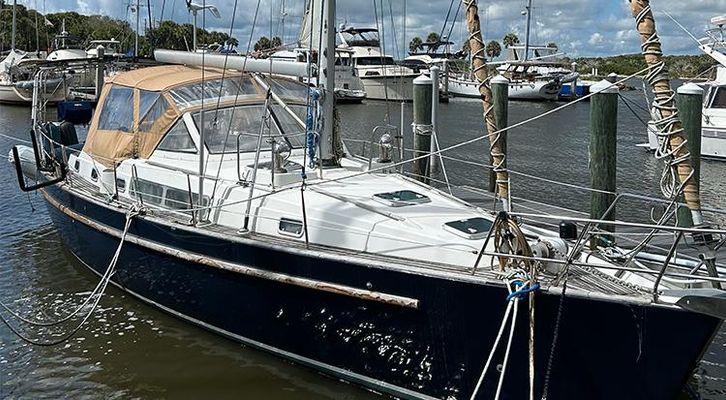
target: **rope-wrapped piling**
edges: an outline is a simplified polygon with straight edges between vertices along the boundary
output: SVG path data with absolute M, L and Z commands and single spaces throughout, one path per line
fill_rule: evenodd
M 665 196 L 674 199 L 682 192 L 686 203 L 693 215 L 695 224 L 702 222 L 700 210 L 699 182 L 695 179 L 689 150 L 683 135 L 683 129 L 675 103 L 675 93 L 671 88 L 655 23 L 649 0 L 630 0 L 630 6 L 641 41 L 641 50 L 650 71 L 645 78 L 652 88 L 654 94 L 653 113 L 654 121 L 659 132 L 659 146 L 656 152 L 656 157 L 665 160 L 666 164 L 661 180 L 661 190 Z

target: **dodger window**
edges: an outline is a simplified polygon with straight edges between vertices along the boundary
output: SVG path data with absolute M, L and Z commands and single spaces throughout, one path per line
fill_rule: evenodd
M 134 121 L 133 114 L 133 89 L 117 85 L 113 85 L 109 91 L 104 101 L 99 121 L 98 130 L 118 131 L 131 133 Z

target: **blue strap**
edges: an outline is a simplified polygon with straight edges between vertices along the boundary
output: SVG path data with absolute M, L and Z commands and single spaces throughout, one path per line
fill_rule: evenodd
M 538 290 L 539 290 L 540 286 L 539 282 L 534 284 L 528 288 L 519 289 L 516 291 L 508 295 L 506 300 L 509 301 L 516 297 L 516 298 L 521 299 L 531 292 Z M 523 285 L 524 284 L 520 281 L 515 281 L 515 286 L 519 287 Z M 517 285 L 517 283 L 518 282 L 521 284 Z

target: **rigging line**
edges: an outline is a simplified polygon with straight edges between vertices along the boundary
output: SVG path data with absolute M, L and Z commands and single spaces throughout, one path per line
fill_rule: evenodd
M 459 13 L 462 8 L 462 6 L 463 2 L 458 2 L 458 4 L 457 9 L 451 24 L 447 38 L 447 41 L 450 41 L 453 31 L 454 28 L 458 19 L 458 17 Z M 457 0 L 453 0 L 451 1 L 455 1 Z
M 30 141 L 18 138 L 4 134 L 0 133 L 0 137 L 4 137 L 4 138 L 22 143 L 28 144 L 32 144 Z
M 217 97 L 217 105 L 214 110 L 214 119 L 212 123 L 215 127 L 218 123 L 217 119 L 219 115 L 219 106 L 222 101 L 222 95 L 224 91 L 224 78 L 227 72 L 227 61 L 229 58 L 229 52 L 226 52 L 224 56 L 224 63 L 222 69 L 222 78 L 219 84 L 219 94 Z M 214 197 L 217 193 L 217 186 L 219 182 L 219 176 L 222 172 L 222 160 L 220 160 L 217 169 L 217 173 L 212 190 L 212 195 L 209 199 L 210 203 L 214 201 Z M 234 6 L 232 9 L 232 21 L 229 25 L 229 37 L 232 38 L 232 33 L 234 29 L 234 22 L 237 16 L 237 4 L 238 0 L 234 0 Z M 227 145 L 229 138 L 229 129 L 226 135 L 224 135 L 224 142 L 222 145 L 222 152 L 223 154 L 227 152 Z M 237 89 L 237 93 L 239 93 L 241 85 L 238 85 Z M 209 162 L 209 157 L 207 157 L 206 163 L 208 166 Z M 232 121 L 230 121 L 229 127 L 232 128 Z M 238 104 L 235 98 L 235 106 Z M 204 169 L 206 171 L 206 165 Z
M 391 28 L 393 36 L 392 45 L 393 43 L 393 52 L 397 57 L 399 54 L 398 37 L 396 32 L 394 19 L 393 15 L 392 6 L 391 0 L 388 0 L 389 10 L 389 14 L 391 22 Z M 382 12 L 383 14 L 383 9 Z
M 160 19 L 159 21 L 160 25 L 163 20 L 164 12 L 165 8 L 165 4 L 166 0 L 162 0 L 162 2 L 160 14 Z
M 367 170 L 336 178 L 310 183 L 307 186 L 316 186 L 333 183 L 361 176 L 375 173 L 394 168 L 436 155 L 460 148 L 487 139 L 491 135 L 497 135 L 504 131 L 514 129 L 536 121 L 565 109 L 571 107 L 580 102 L 584 101 L 601 92 L 602 91 L 596 91 L 543 113 L 524 120 L 507 127 L 501 128 L 497 131 L 480 136 L 431 152 L 419 156 L 415 156 L 410 159 Z M 249 200 L 243 200 L 211 206 L 188 209 L 181 209 L 176 211 L 181 212 L 201 211 L 208 209 L 216 209 L 244 203 Z M 606 90 L 611 86 L 618 85 L 655 68 L 648 66 L 642 69 L 613 83 L 608 87 L 602 90 Z M 296 187 L 281 188 L 276 192 L 258 196 L 250 200 L 254 200 L 268 196 L 272 194 L 279 193 L 298 188 Z
M 228 126 L 228 130 L 225 136 L 225 144 L 223 150 L 226 151 L 226 146 L 228 138 L 229 137 L 240 94 L 246 78 L 244 74 L 256 26 L 261 0 L 258 0 L 253 19 L 250 35 L 245 53 L 245 57 L 235 95 L 235 98 L 229 120 Z M 217 187 L 219 178 L 221 171 L 222 161 L 220 160 L 214 185 L 212 195 L 208 204 L 212 204 Z M 235 0 L 235 8 L 234 6 L 232 21 L 230 25 L 230 38 L 232 33 L 236 15 L 238 0 Z M 217 115 L 219 108 L 221 98 L 219 97 L 215 113 L 215 124 L 217 120 Z M 226 67 L 229 54 L 226 54 L 223 72 L 223 77 L 226 70 Z M 220 86 L 220 96 L 222 93 L 222 86 Z M 201 147 L 205 145 L 204 143 L 200 143 Z M 207 162 L 210 161 L 208 157 Z
M 641 118 L 638 114 L 631 106 L 627 100 L 619 93 L 618 92 L 618 96 L 622 102 L 631 112 L 636 118 L 637 119 L 646 127 L 648 126 L 648 123 Z
M 386 112 L 384 116 L 384 121 L 386 124 L 390 124 L 390 108 L 388 92 L 387 73 L 387 68 L 384 63 L 385 41 L 385 33 L 384 22 L 382 12 L 382 0 L 381 0 L 381 11 L 380 26 L 379 22 L 378 6 L 376 0 L 372 0 L 374 8 L 374 14 L 376 22 L 376 28 L 379 34 L 379 50 L 381 66 L 383 89 L 384 87 L 384 97 L 386 108 Z
M 461 3 L 459 0 L 451 0 L 450 3 L 446 16 L 441 28 L 439 35 L 439 39 L 440 41 L 443 36 L 444 32 L 449 21 L 449 17 L 450 17 L 454 2 L 458 2 L 460 7 Z M 452 27 L 453 29 L 453 24 Z

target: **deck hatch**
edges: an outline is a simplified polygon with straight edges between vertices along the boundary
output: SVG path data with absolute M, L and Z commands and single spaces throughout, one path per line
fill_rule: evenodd
M 373 199 L 386 205 L 393 207 L 401 207 L 427 203 L 431 202 L 430 198 L 422 194 L 409 190 L 401 190 L 392 192 L 378 193 L 373 195 Z
M 492 225 L 490 220 L 480 217 L 474 217 L 466 219 L 447 222 L 443 226 L 444 229 L 459 236 L 472 240 L 485 239 Z

